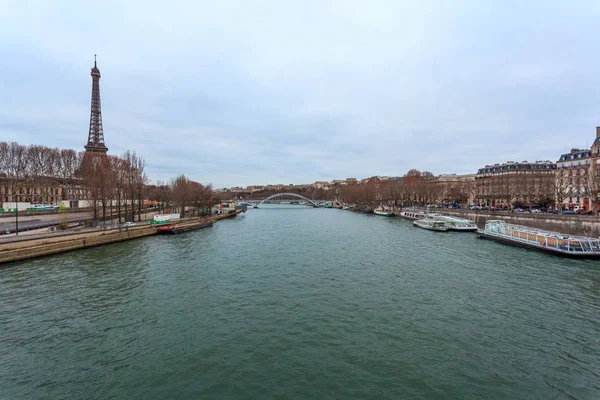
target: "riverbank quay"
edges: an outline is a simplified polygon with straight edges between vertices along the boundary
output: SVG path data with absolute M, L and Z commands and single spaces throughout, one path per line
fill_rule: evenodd
M 55 254 L 107 244 L 115 243 L 128 240 L 155 235 L 158 233 L 155 227 L 149 225 L 122 230 L 116 229 L 111 230 L 73 234 L 63 236 L 33 239 L 16 241 L 0 244 L 0 264 L 40 257 Z
M 234 218 L 235 217 L 243 212 L 242 210 L 230 210 L 234 212 L 216 215 L 214 215 L 208 219 L 210 219 L 216 222 L 217 221 L 224 219 L 230 218 Z
M 430 211 L 433 212 L 472 220 L 478 227 L 483 228 L 488 220 L 502 220 L 509 224 L 520 225 L 550 231 L 579 236 L 600 237 L 600 220 L 598 216 L 576 215 L 534 214 L 528 213 L 461 210 L 439 209 L 435 208 Z
M 147 237 L 159 234 L 156 225 L 140 225 L 130 227 L 80 233 L 70 232 L 65 232 L 65 234 L 31 238 L 18 238 L 0 243 L 0 264 L 46 256 L 76 250 Z M 178 222 L 172 226 L 195 224 L 204 224 L 207 219 L 216 222 L 223 219 L 235 217 L 243 211 L 238 210 L 234 212 L 202 219 L 186 219 Z

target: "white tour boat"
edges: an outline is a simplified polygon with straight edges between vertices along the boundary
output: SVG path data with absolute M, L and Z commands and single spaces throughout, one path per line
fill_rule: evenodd
M 416 211 L 412 210 L 414 211 L 403 211 L 400 213 L 400 217 L 410 220 L 414 221 L 415 220 L 420 220 L 426 218 L 426 212 Z
M 593 258 L 600 259 L 600 239 L 578 236 L 573 236 L 516 225 L 508 224 L 501 220 L 488 220 L 484 229 L 478 230 L 477 235 L 481 238 L 495 240 L 499 242 L 553 254 L 576 258 Z
M 436 231 L 448 231 L 448 227 L 446 226 L 444 221 L 441 220 L 425 218 L 425 219 L 414 220 L 413 225 L 421 228 Z
M 435 219 L 441 220 L 445 222 L 445 224 L 450 231 L 466 231 L 473 232 L 477 231 L 478 227 L 473 221 L 466 219 L 455 217 L 443 215 L 436 214 Z
M 390 217 L 394 215 L 393 213 L 384 209 L 375 209 L 374 212 L 374 214 L 382 216 Z

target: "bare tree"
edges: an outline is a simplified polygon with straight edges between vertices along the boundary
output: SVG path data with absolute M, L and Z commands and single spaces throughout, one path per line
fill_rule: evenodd
M 79 164 L 78 155 L 74 150 L 68 149 L 61 149 L 59 156 L 59 166 L 57 169 L 57 173 L 60 183 L 62 192 L 62 196 L 61 200 L 72 200 L 73 192 L 76 186 L 75 175 Z
M 205 186 L 197 182 L 191 181 L 190 184 L 191 198 L 191 202 L 193 206 L 193 213 L 197 213 L 198 216 L 206 215 L 211 213 L 211 208 L 215 202 L 215 198 L 211 183 Z
M 173 197 L 174 206 L 179 207 L 182 219 L 185 215 L 185 210 L 186 206 L 190 203 L 191 199 L 190 180 L 184 175 L 182 174 L 172 180 L 170 185 Z

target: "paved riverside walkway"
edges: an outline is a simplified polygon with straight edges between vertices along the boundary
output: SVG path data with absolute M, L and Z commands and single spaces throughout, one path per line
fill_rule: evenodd
M 82 232 L 65 232 L 60 235 L 44 235 L 40 237 L 20 237 L 13 240 L 7 240 L 0 243 L 0 264 L 44 256 L 53 254 L 123 241 L 155 235 L 157 234 L 157 225 L 143 224 L 125 228 L 122 227 L 113 229 L 103 230 L 97 230 Z M 188 218 L 182 219 L 173 224 L 175 226 L 180 223 L 188 223 L 196 221 L 201 223 L 208 218 L 214 221 L 237 216 L 242 211 L 238 209 L 235 213 L 213 216 L 206 218 Z

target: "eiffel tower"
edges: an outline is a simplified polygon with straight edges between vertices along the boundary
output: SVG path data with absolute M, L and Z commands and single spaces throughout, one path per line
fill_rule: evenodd
M 91 70 L 92 82 L 92 86 L 91 109 L 88 142 L 85 146 L 86 152 L 95 153 L 106 154 L 108 150 L 105 144 L 103 131 L 101 109 L 100 93 L 99 82 L 101 75 L 96 63 L 96 55 L 94 55 L 94 66 Z

